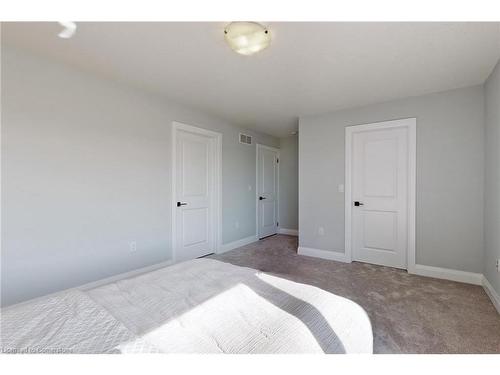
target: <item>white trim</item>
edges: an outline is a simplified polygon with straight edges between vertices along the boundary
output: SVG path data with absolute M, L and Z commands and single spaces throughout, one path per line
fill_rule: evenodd
M 313 257 L 331 260 L 346 263 L 350 263 L 350 260 L 347 260 L 345 253 L 339 253 L 341 252 L 322 250 L 313 248 L 303 247 L 298 247 L 298 255 L 308 256 Z
M 464 271 L 445 268 L 416 264 L 414 267 L 414 271 L 413 273 L 417 275 L 447 280 L 466 283 L 476 285 L 483 285 L 483 276 L 482 274 Z
M 352 200 L 351 187 L 351 174 L 352 163 L 351 159 L 352 151 L 352 133 L 347 127 L 345 130 L 345 168 L 344 195 L 345 215 L 344 219 L 345 223 L 345 242 L 344 246 L 345 250 L 345 257 L 352 262 L 352 247 L 351 243 L 352 239 L 352 209 L 351 204 Z
M 104 285 L 121 280 L 129 278 L 154 271 L 171 265 L 174 263 L 173 260 L 168 260 L 166 261 L 147 266 L 137 269 L 115 275 L 102 279 L 81 285 L 75 289 L 82 290 L 88 290 Z
M 259 181 L 259 159 L 258 161 L 259 153 L 259 149 L 267 149 L 276 152 L 278 160 L 280 160 L 280 149 L 278 148 L 267 146 L 260 144 L 256 143 L 256 182 L 255 189 L 256 211 L 256 218 L 255 216 L 256 224 L 256 237 L 259 238 L 259 220 L 258 222 L 259 214 L 259 195 L 258 191 Z M 278 162 L 277 181 L 276 180 L 277 185 L 276 208 L 276 213 L 277 211 L 276 217 L 278 224 L 280 220 L 279 211 L 279 195 L 280 189 L 279 191 L 280 169 L 280 162 Z M 279 233 L 279 228 L 277 225 L 276 233 Z
M 168 260 L 162 262 L 125 272 L 114 275 L 101 279 L 97 280 L 73 287 L 60 290 L 47 294 L 6 306 L 1 310 L 12 308 L 12 307 L 34 302 L 57 295 L 57 294 L 74 290 L 86 291 L 95 288 L 115 282 L 121 280 L 129 278 L 150 272 L 157 270 L 161 268 L 167 267 L 173 264 L 173 260 Z
M 171 218 L 172 222 L 171 226 L 172 234 L 172 256 L 174 263 L 176 259 L 176 207 L 174 203 L 176 200 L 176 139 L 177 131 L 181 130 L 210 137 L 215 140 L 215 155 L 214 165 L 215 163 L 214 178 L 215 183 L 214 190 L 214 195 L 212 198 L 212 205 L 214 209 L 215 222 L 213 226 L 214 230 L 215 246 L 215 253 L 219 252 L 221 246 L 222 236 L 222 134 L 220 133 L 174 121 L 172 124 L 172 159 L 171 170 L 172 174 L 171 197 Z
M 485 276 L 483 276 L 482 284 L 485 291 L 488 296 L 495 307 L 498 313 L 500 314 L 500 296 L 489 282 Z
M 415 269 L 416 249 L 415 245 L 416 219 L 416 118 L 407 118 L 380 122 L 361 125 L 349 126 L 345 128 L 345 256 L 348 261 L 352 261 L 352 161 L 352 135 L 355 133 L 380 129 L 386 129 L 398 127 L 406 127 L 408 130 L 408 214 L 407 223 L 408 227 L 407 234 L 407 269 L 409 273 L 415 273 Z
M 221 254 L 240 247 L 259 241 L 256 235 L 254 235 L 242 239 L 231 242 L 226 244 L 222 244 L 218 253 Z
M 421 276 L 453 281 L 482 286 L 494 306 L 500 315 L 500 295 L 495 290 L 483 274 L 450 269 L 416 264 L 414 267 L 414 274 Z M 319 258 L 348 263 L 352 261 L 346 257 L 345 253 L 336 252 L 317 249 L 304 247 L 298 247 L 298 253 L 299 255 Z
M 279 228 L 278 231 L 279 234 L 289 235 L 294 236 L 298 236 L 298 230 L 295 229 Z

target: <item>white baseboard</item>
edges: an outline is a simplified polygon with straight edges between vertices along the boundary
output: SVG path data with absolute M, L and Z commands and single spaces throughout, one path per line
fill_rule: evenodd
M 280 228 L 279 229 L 278 233 L 281 234 L 289 235 L 294 236 L 298 236 L 298 230 L 294 229 Z
M 495 290 L 483 274 L 444 268 L 416 264 L 414 270 L 413 274 L 422 276 L 448 280 L 482 286 L 488 296 L 500 315 L 500 295 Z M 344 253 L 336 252 L 304 247 L 298 247 L 298 254 L 301 255 L 349 263 Z
M 489 297 L 499 314 L 500 314 L 500 296 L 489 282 L 486 277 L 483 277 L 483 287 L 486 293 Z
M 158 269 L 172 265 L 174 263 L 173 260 L 168 260 L 166 261 L 137 269 L 122 273 L 98 280 L 76 287 L 75 289 L 84 290 L 88 290 L 117 281 L 157 270 Z
M 255 235 L 253 235 L 230 243 L 224 244 L 221 245 L 219 251 L 216 253 L 221 254 L 231 250 L 247 245 L 254 242 L 258 241 L 258 237 Z
M 94 281 L 81 285 L 56 291 L 40 296 L 27 300 L 3 307 L 3 309 L 11 308 L 38 301 L 54 296 L 60 293 L 67 292 L 73 290 L 78 290 L 85 291 L 114 282 L 156 270 L 165 267 L 172 265 L 174 263 L 171 259 L 163 262 L 157 263 L 152 265 L 129 271 Z
M 417 275 L 436 278 L 465 283 L 477 285 L 483 285 L 483 275 L 479 273 L 475 273 L 458 270 L 444 268 L 424 265 L 416 264 L 413 273 Z
M 322 250 L 313 248 L 303 247 L 298 247 L 298 254 L 301 255 L 314 257 L 331 260 L 348 263 L 351 263 L 346 258 L 345 253 L 341 253 L 339 252 Z

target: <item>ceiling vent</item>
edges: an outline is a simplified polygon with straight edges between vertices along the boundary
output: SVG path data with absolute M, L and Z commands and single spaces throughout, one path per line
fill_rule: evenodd
M 251 145 L 252 143 L 252 138 L 251 136 L 240 133 L 239 136 L 239 142 L 243 144 Z

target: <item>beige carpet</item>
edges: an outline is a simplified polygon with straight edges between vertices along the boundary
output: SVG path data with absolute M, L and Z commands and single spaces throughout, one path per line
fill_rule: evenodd
M 355 262 L 348 264 L 297 255 L 297 237 L 278 235 L 237 249 L 221 255 L 212 256 L 213 258 L 238 265 L 254 268 L 295 281 L 312 285 L 350 299 L 362 306 L 370 316 L 374 331 L 374 352 L 379 353 L 500 353 L 500 317 L 482 287 L 412 275 L 396 269 Z

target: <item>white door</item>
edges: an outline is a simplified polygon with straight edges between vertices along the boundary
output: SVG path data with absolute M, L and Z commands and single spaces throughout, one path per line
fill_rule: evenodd
M 180 129 L 175 129 L 175 160 L 174 164 L 175 172 L 174 214 L 175 226 L 175 260 L 180 261 L 197 258 L 215 252 L 215 193 L 215 155 L 216 139 L 212 137 Z
M 279 150 L 261 145 L 257 145 L 257 217 L 258 237 L 263 238 L 277 233 L 278 223 L 278 174 Z
M 352 133 L 352 167 L 351 171 L 352 181 L 352 238 L 353 260 L 406 269 L 407 261 L 406 257 L 408 242 L 408 165 L 409 155 L 408 134 L 409 130 L 406 126 L 356 132 Z

